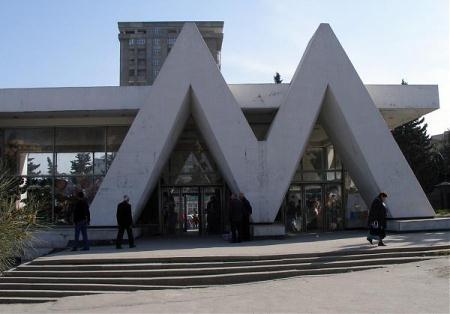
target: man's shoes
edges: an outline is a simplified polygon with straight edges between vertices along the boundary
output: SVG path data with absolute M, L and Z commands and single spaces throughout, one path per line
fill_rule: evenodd
M 373 244 L 373 240 L 371 238 L 367 237 L 367 241 L 371 244 Z
M 379 241 L 378 244 L 378 246 L 386 246 L 386 244 L 385 244 L 381 241 Z
M 137 246 L 135 245 L 130 245 L 130 248 L 135 248 Z
M 70 250 L 73 251 L 77 251 L 77 249 L 78 248 L 74 247 Z
M 86 247 L 81 250 L 83 251 L 87 251 L 91 249 L 88 247 Z

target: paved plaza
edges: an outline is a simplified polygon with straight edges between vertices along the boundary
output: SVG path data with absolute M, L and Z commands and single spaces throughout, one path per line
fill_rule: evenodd
M 249 256 L 327 252 L 349 250 L 375 250 L 378 246 L 371 246 L 366 240 L 367 231 L 344 231 L 340 232 L 301 234 L 287 237 L 283 239 L 274 239 L 260 240 L 231 244 L 220 236 L 198 236 L 194 234 L 189 236 L 157 237 L 138 239 L 136 243 L 137 247 L 129 250 L 125 244 L 123 250 L 117 250 L 114 245 L 92 247 L 90 251 L 83 251 L 71 252 L 67 250 L 44 257 L 45 259 L 84 258 L 95 258 L 160 257 L 183 256 L 217 256 L 244 255 Z M 450 243 L 450 231 L 442 232 L 402 233 L 388 234 L 385 242 L 388 248 L 418 246 L 430 246 L 445 245 Z

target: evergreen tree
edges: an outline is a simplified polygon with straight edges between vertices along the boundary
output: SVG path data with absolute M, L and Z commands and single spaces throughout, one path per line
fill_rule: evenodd
M 424 121 L 424 117 L 420 119 L 416 119 L 396 128 L 392 132 L 393 136 L 410 166 L 416 176 L 424 191 L 429 194 L 433 189 L 434 185 L 438 183 L 439 165 L 438 166 L 436 155 L 431 144 L 430 138 L 427 132 L 427 125 Z
M 89 153 L 77 153 L 75 157 L 75 160 L 71 161 L 71 174 L 75 174 L 82 175 L 91 174 L 92 172 L 91 154 Z
M 282 80 L 280 75 L 277 71 L 275 75 L 273 78 L 274 78 L 274 82 L 277 84 L 281 84 L 283 80 Z
M 41 174 L 41 171 L 34 171 L 40 167 L 40 164 L 34 164 L 33 160 L 36 158 L 28 158 L 27 167 L 27 174 L 30 175 L 37 175 Z

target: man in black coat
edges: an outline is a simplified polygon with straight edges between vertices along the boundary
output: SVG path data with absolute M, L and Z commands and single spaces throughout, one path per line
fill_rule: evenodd
M 366 239 L 372 244 L 372 239 L 378 239 L 378 246 L 385 246 L 382 240 L 386 236 L 385 232 L 386 226 L 386 217 L 387 211 L 384 203 L 387 197 L 387 193 L 382 192 L 373 200 L 369 213 L 368 221 L 369 233 Z
M 116 242 L 116 248 L 121 250 L 121 247 L 123 236 L 125 229 L 127 232 L 130 249 L 135 247 L 134 243 L 134 239 L 132 229 L 133 220 L 132 219 L 131 206 L 129 203 L 129 196 L 125 195 L 122 202 L 118 204 L 116 216 L 118 225 L 118 232 Z
M 239 194 L 239 198 L 241 201 L 243 206 L 243 210 L 242 231 L 242 240 L 245 241 L 249 241 L 250 239 L 250 217 L 252 213 L 252 208 L 249 201 L 248 201 L 245 196 L 242 192 L 240 193 Z
M 80 231 L 83 238 L 83 246 L 84 244 L 83 250 L 89 250 L 89 243 L 87 233 L 87 227 L 90 222 L 90 216 L 89 205 L 84 197 L 84 193 L 80 191 L 76 196 L 76 200 L 73 212 L 73 220 L 75 231 L 75 241 L 72 251 L 76 251 L 78 248 Z
M 236 194 L 233 193 L 231 196 L 230 203 L 230 208 L 229 212 L 230 216 L 230 223 L 232 235 L 232 239 L 231 241 L 232 243 L 241 242 L 242 234 L 242 230 L 243 212 L 244 210 L 242 202 L 237 198 Z

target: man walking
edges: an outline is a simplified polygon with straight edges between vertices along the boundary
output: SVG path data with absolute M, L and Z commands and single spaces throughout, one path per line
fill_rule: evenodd
M 240 193 L 239 194 L 239 198 L 241 201 L 243 206 L 243 210 L 242 231 L 242 240 L 245 241 L 249 241 L 250 239 L 250 217 L 252 213 L 252 208 L 249 201 L 248 201 L 245 196 L 242 192 Z
M 378 240 L 378 246 L 385 246 L 383 240 L 386 236 L 385 230 L 386 228 L 386 218 L 387 212 L 385 202 L 387 198 L 387 194 L 385 192 L 381 192 L 373 201 L 369 212 L 368 221 L 369 232 L 367 238 L 371 245 L 374 239 Z
M 87 233 L 87 227 L 90 222 L 90 217 L 89 206 L 87 202 L 84 197 L 84 193 L 80 191 L 77 194 L 76 198 L 77 198 L 73 213 L 73 221 L 75 229 L 75 242 L 72 251 L 77 251 L 79 243 L 79 236 L 81 231 L 83 239 L 83 250 L 89 250 L 89 245 Z
M 232 235 L 232 243 L 241 242 L 242 235 L 242 231 L 243 209 L 243 205 L 241 201 L 237 198 L 236 194 L 233 193 L 231 196 L 230 203 L 230 223 Z
M 129 203 L 129 197 L 125 194 L 122 202 L 118 204 L 116 216 L 118 225 L 118 232 L 116 242 L 116 248 L 121 250 L 121 247 L 123 236 L 125 229 L 127 232 L 130 249 L 135 247 L 134 243 L 134 239 L 132 229 L 133 220 L 132 219 L 131 206 Z

